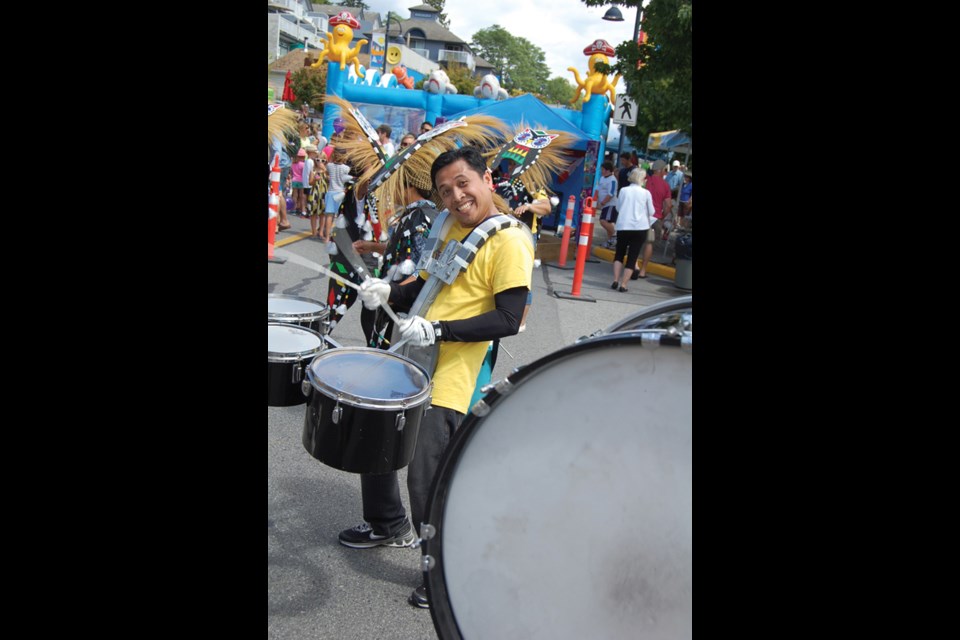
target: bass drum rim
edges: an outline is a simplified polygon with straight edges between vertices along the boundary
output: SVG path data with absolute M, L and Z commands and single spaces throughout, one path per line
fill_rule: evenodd
M 655 341 L 668 348 L 679 346 L 682 350 L 692 352 L 692 332 L 681 336 L 675 332 L 660 330 L 623 331 L 584 339 L 545 356 L 515 371 L 477 403 L 455 432 L 441 459 L 432 481 L 425 513 L 427 522 L 422 525 L 421 535 L 423 539 L 421 563 L 434 626 L 440 640 L 461 640 L 463 637 L 453 612 L 445 580 L 441 528 L 452 477 L 463 453 L 478 429 L 477 425 L 506 397 L 511 394 L 532 374 L 547 366 L 553 366 L 580 353 L 600 346 L 606 348 Z

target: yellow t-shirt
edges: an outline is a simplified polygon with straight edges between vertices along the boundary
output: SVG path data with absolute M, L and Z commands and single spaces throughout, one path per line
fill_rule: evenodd
M 435 301 L 424 315 L 427 320 L 454 320 L 470 318 L 495 309 L 494 295 L 508 289 L 523 286 L 530 290 L 533 266 L 534 252 L 527 233 L 522 228 L 509 228 L 497 232 L 486 241 L 467 270 L 459 275 L 453 283 L 442 288 Z M 468 411 L 477 378 L 490 342 L 453 342 L 441 341 L 437 365 L 433 378 L 432 405 L 449 408 L 464 414 Z M 455 222 L 438 247 L 444 247 L 451 238 L 462 241 L 471 230 Z M 425 271 L 420 273 L 422 278 L 428 277 Z

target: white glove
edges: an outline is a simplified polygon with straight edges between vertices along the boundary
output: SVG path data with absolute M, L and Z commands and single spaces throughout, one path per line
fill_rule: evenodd
M 390 285 L 378 279 L 373 278 L 369 278 L 360 285 L 360 289 L 358 295 L 364 307 L 370 310 L 374 310 L 381 306 L 387 306 L 390 293 Z
M 414 316 L 402 321 L 399 327 L 402 338 L 409 341 L 411 345 L 423 347 L 434 344 L 435 340 L 439 338 L 439 325 L 435 328 L 431 322 L 419 316 Z

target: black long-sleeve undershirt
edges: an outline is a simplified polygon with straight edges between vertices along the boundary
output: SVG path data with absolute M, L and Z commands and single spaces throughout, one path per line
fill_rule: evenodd
M 486 341 L 517 334 L 526 300 L 528 289 L 522 286 L 508 289 L 494 295 L 495 309 L 474 317 L 460 320 L 440 321 L 442 340 L 474 342 Z M 402 286 L 392 282 L 389 302 L 403 308 L 410 308 L 426 282 L 419 277 L 412 282 Z

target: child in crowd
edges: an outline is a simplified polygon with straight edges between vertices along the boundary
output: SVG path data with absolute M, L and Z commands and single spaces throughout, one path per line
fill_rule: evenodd
M 325 242 L 330 242 L 332 235 L 334 216 L 338 213 L 339 207 L 345 196 L 345 186 L 347 182 L 351 182 L 355 179 L 350 174 L 350 167 L 346 163 L 346 154 L 340 149 L 334 149 L 330 161 L 327 165 L 327 190 L 325 198 L 325 212 L 323 228 L 320 238 Z
M 303 186 L 306 152 L 302 147 L 297 153 L 295 160 L 291 166 L 291 173 L 293 197 L 294 208 L 291 214 L 297 214 L 304 210 L 305 206 L 303 202 L 304 195 Z
M 314 148 L 308 148 L 308 156 L 314 160 L 315 164 L 315 168 L 311 180 L 311 189 L 308 204 L 308 211 L 311 227 L 311 237 L 322 238 L 321 233 L 323 209 L 325 194 L 327 189 L 326 170 L 326 166 L 321 160 L 318 151 Z

